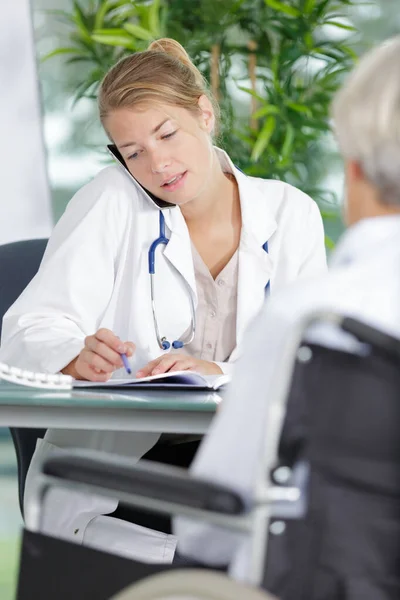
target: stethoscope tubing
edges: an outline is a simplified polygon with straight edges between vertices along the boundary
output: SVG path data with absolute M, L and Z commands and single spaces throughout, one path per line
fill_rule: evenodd
M 162 350 L 168 350 L 171 345 L 169 341 L 164 337 L 162 337 L 158 326 L 155 299 L 155 257 L 158 246 L 163 245 L 167 245 L 169 241 L 165 234 L 165 218 L 160 209 L 159 214 L 159 237 L 153 241 L 149 249 L 148 256 L 148 266 L 150 278 L 150 282 L 151 304 L 154 324 L 157 340 L 159 345 Z M 184 340 L 176 340 L 171 343 L 173 348 L 177 349 L 189 344 L 193 341 L 196 331 L 196 310 L 192 293 L 185 279 L 185 283 L 188 288 L 191 310 L 191 320 L 190 335 Z

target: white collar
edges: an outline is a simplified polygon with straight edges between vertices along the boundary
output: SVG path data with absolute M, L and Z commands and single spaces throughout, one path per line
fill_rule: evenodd
M 336 267 L 360 260 L 364 260 L 371 256 L 376 254 L 380 249 L 388 243 L 392 243 L 394 237 L 400 244 L 400 215 L 389 215 L 364 219 L 352 226 L 344 233 L 333 254 L 330 263 L 330 267 Z

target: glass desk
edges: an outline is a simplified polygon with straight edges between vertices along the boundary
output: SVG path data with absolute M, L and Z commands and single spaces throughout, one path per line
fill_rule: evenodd
M 206 433 L 218 404 L 222 400 L 223 392 L 206 391 L 126 390 L 75 389 L 58 391 L 27 387 L 0 381 L 0 426 L 9 427 L 50 428 L 119 431 L 179 433 Z

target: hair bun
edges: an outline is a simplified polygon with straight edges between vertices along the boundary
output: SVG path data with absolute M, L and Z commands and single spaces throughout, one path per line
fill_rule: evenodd
M 151 42 L 148 48 L 149 51 L 163 52 L 174 58 L 178 60 L 184 64 L 191 69 L 195 68 L 188 54 L 181 44 L 175 40 L 170 38 L 163 38 Z

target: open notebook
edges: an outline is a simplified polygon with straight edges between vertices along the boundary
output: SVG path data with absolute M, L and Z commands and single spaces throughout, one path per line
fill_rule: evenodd
M 230 382 L 230 376 L 222 374 L 218 375 L 203 375 L 197 372 L 185 371 L 177 371 L 175 372 L 167 373 L 140 378 L 119 378 L 111 379 L 106 382 L 94 382 L 73 380 L 73 387 L 91 387 L 112 388 L 114 387 L 156 389 L 193 389 L 198 390 L 202 389 L 209 390 L 216 390 Z

